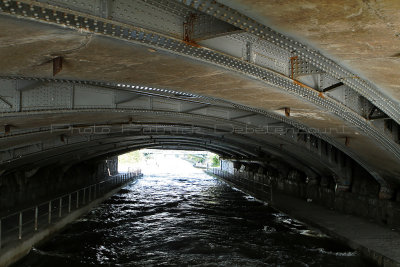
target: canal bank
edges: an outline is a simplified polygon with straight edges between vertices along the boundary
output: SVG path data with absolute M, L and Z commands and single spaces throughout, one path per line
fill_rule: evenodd
M 250 179 L 245 183 L 227 172 L 213 170 L 215 173 L 209 172 L 230 185 L 241 190 L 246 193 L 268 203 L 273 207 L 295 218 L 321 230 L 325 233 L 339 240 L 350 247 L 358 251 L 367 258 L 371 259 L 379 266 L 389 267 L 400 266 L 400 235 L 398 232 L 376 224 L 364 219 L 352 215 L 339 213 L 325 208 L 312 202 L 312 199 L 302 199 L 285 194 L 278 190 L 272 186 L 262 185 L 256 183 Z

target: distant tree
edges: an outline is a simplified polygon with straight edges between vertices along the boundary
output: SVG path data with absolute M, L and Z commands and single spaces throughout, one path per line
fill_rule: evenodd
M 119 156 L 118 159 L 120 163 L 125 164 L 137 163 L 141 161 L 143 158 L 143 154 L 141 151 L 137 150 L 136 151 L 130 152 Z
M 212 158 L 212 162 L 211 160 L 212 165 L 210 166 L 214 167 L 218 167 L 220 164 L 219 156 L 217 155 L 213 155 Z

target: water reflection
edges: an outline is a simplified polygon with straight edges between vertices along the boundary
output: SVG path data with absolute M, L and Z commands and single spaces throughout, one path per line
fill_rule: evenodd
M 73 224 L 44 245 L 33 250 L 18 266 L 200 266 L 367 266 L 366 262 L 354 252 L 315 230 L 311 230 L 301 223 L 234 189 L 206 174 L 201 170 L 192 168 L 190 163 L 176 158 L 172 160 L 157 159 L 157 164 L 151 162 L 148 169 L 144 169 L 145 177 L 127 187 L 84 217 Z M 162 175 L 160 169 L 165 171 Z

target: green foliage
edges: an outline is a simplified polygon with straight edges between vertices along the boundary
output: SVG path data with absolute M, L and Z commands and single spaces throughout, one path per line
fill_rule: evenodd
M 219 157 L 218 155 L 213 155 L 211 161 L 211 166 L 214 167 L 218 167 L 220 166 L 220 162 Z
M 118 161 L 123 164 L 135 163 L 139 163 L 143 158 L 143 154 L 141 151 L 137 150 L 137 151 L 130 152 L 126 154 L 121 155 L 118 157 Z
M 199 163 L 203 164 L 207 164 L 212 167 L 219 167 L 220 165 L 220 163 L 219 156 L 215 154 L 210 154 L 207 156 L 206 157 L 198 155 L 188 154 L 184 156 L 186 157 L 185 158 L 194 164 Z

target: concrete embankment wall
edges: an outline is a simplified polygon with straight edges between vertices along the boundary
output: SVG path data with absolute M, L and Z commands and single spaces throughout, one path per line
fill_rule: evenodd
M 378 194 L 379 188 L 377 188 L 374 182 L 364 178 L 362 172 L 354 175 L 352 184 L 349 191 L 342 191 L 336 189 L 334 180 L 327 177 L 322 177 L 318 179 L 310 180 L 303 174 L 297 170 L 288 168 L 283 171 L 269 167 L 262 166 L 254 164 L 239 164 L 228 161 L 221 161 L 221 170 L 229 174 L 226 178 L 238 186 L 251 192 L 262 200 L 271 201 L 271 192 L 284 194 L 296 197 L 307 201 L 311 201 L 326 208 L 337 211 L 341 213 L 355 215 L 377 223 L 400 231 L 400 202 L 399 197 L 389 200 L 383 199 L 379 199 Z
M 221 170 L 214 170 L 215 174 L 230 184 L 259 199 L 270 203 L 273 207 L 315 227 L 346 244 L 350 247 L 360 252 L 367 258 L 379 266 L 389 267 L 400 266 L 400 255 L 399 251 L 400 243 L 400 203 L 396 200 L 383 200 L 370 195 L 353 192 L 345 192 L 336 190 L 332 184 L 322 183 L 311 182 L 299 173 L 286 170 L 287 176 L 282 175 L 282 172 L 252 164 L 239 164 L 227 161 L 222 161 Z M 359 178 L 355 177 L 355 182 L 360 183 Z M 368 188 L 363 191 L 368 193 Z
M 67 166 L 59 165 L 54 165 L 26 171 L 18 171 L 0 176 L 0 215 L 6 215 L 11 212 L 19 210 L 47 200 L 55 197 L 98 182 L 110 176 L 118 173 L 118 157 L 113 157 L 106 159 L 89 161 Z

